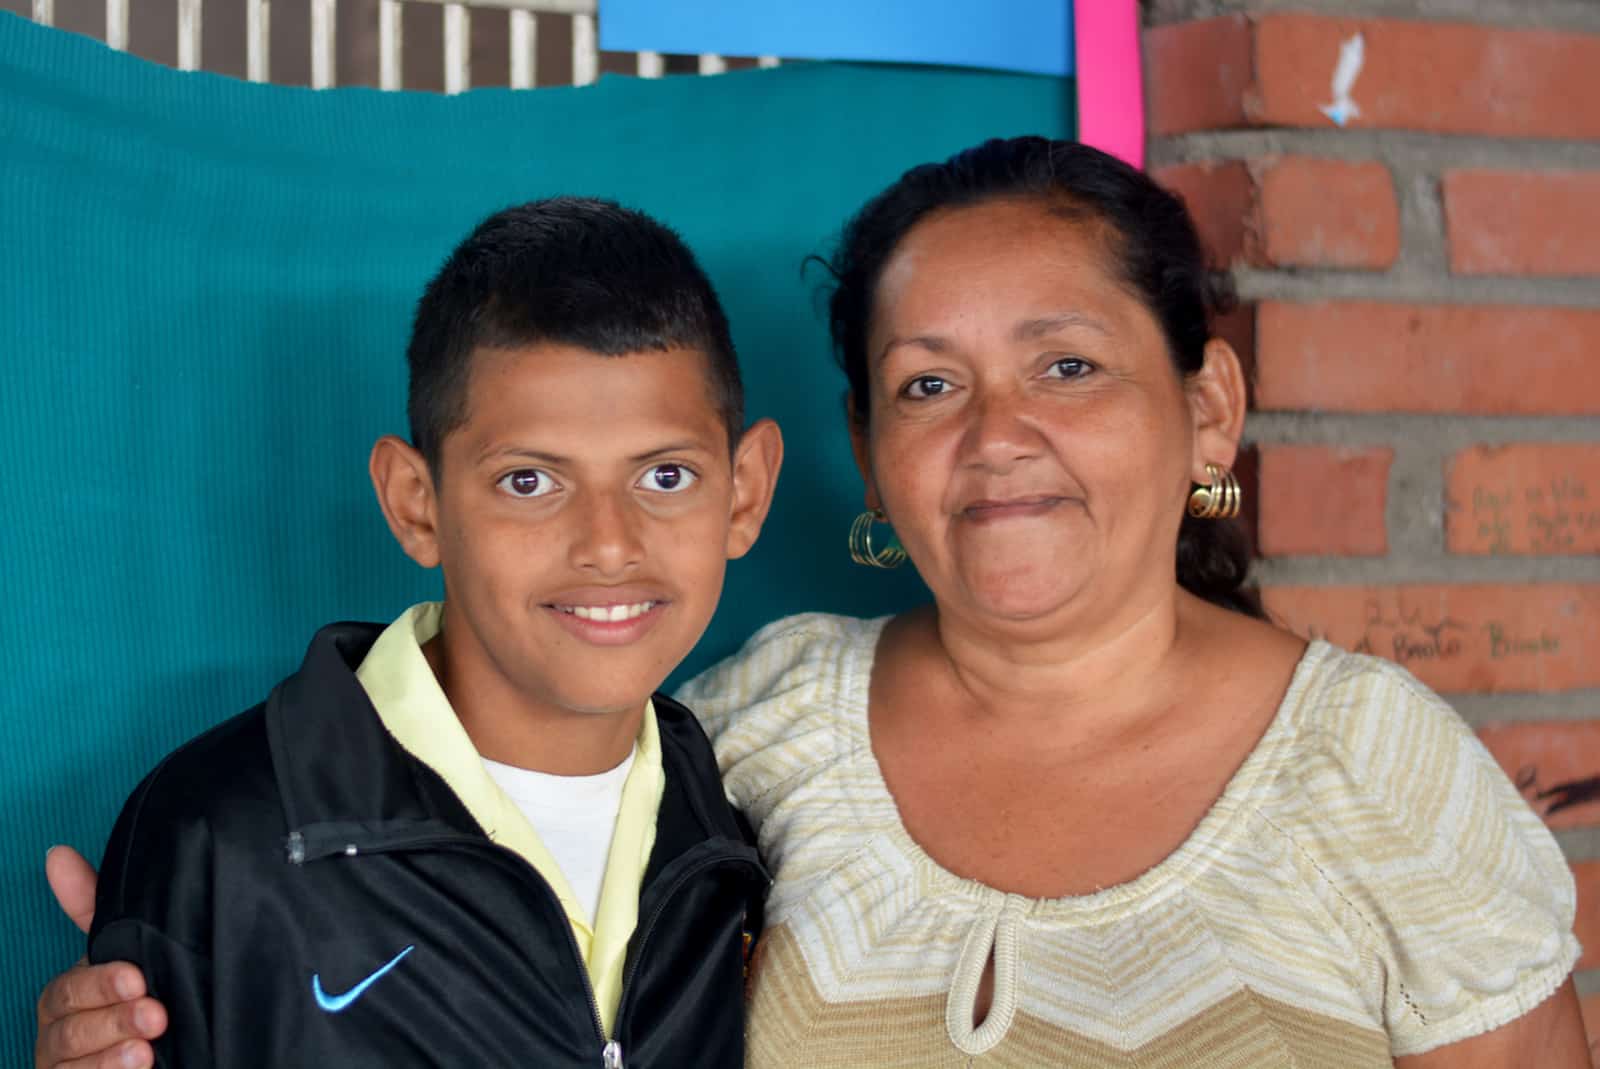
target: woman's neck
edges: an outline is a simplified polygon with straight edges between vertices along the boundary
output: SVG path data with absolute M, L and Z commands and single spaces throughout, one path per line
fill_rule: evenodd
M 1078 612 L 1069 621 L 1043 620 L 1020 625 L 940 612 L 931 620 L 937 647 L 948 665 L 949 676 L 968 715 L 986 718 L 999 717 L 1020 723 L 1063 719 L 1078 709 L 1093 709 L 1097 723 L 1112 727 L 1118 709 L 1135 718 L 1167 704 L 1164 695 L 1170 694 L 1189 596 L 1174 586 L 1169 593 L 1152 596 L 1090 623 Z

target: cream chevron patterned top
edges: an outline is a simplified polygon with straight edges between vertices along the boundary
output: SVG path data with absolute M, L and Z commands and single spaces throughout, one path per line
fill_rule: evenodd
M 1085 896 L 1040 901 L 1004 893 L 944 871 L 908 837 L 869 745 L 866 699 L 876 643 L 884 622 L 805 614 L 766 627 L 735 656 L 692 682 L 681 697 L 700 713 L 714 741 L 729 795 L 749 815 L 776 880 L 751 993 L 750 1068 L 1066 1067 L 1109 1069 L 1366 1069 L 1494 1029 L 1526 1013 L 1557 990 L 1577 956 L 1574 883 L 1558 847 L 1458 716 L 1405 672 L 1387 662 L 1311 644 L 1269 729 L 1189 838 L 1169 857 L 1133 881 Z M 981 1027 L 972 1027 L 974 990 L 992 949 L 996 967 L 995 1001 Z

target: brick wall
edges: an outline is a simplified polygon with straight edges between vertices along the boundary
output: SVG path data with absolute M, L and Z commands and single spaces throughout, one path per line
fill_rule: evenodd
M 1289 627 L 1397 660 L 1449 697 L 1556 832 L 1580 882 L 1580 991 L 1600 1054 L 1600 534 L 1600 2 L 1575 0 L 1145 0 L 1151 171 L 1189 201 L 1217 258 L 1232 267 L 1246 305 L 1225 332 L 1250 350 L 1255 392 L 1246 473 L 1266 604 Z

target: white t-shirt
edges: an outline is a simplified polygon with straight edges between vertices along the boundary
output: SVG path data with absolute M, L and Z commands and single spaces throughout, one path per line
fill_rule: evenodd
M 488 774 L 524 815 L 554 859 L 592 923 L 598 909 L 608 856 L 620 807 L 623 788 L 637 752 L 636 746 L 621 764 L 608 771 L 588 776 L 562 776 L 533 771 L 483 759 Z

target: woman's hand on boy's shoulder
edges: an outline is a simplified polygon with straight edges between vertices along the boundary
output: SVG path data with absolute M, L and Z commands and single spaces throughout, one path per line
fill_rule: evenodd
M 131 1069 L 155 1064 L 150 1041 L 166 1030 L 166 1013 L 160 1002 L 146 996 L 144 977 L 137 967 L 123 962 L 91 966 L 82 962 L 51 980 L 38 998 L 35 1069 Z M 93 918 L 97 874 L 80 854 L 68 847 L 56 847 L 47 855 L 46 876 L 61 909 L 86 933 Z

